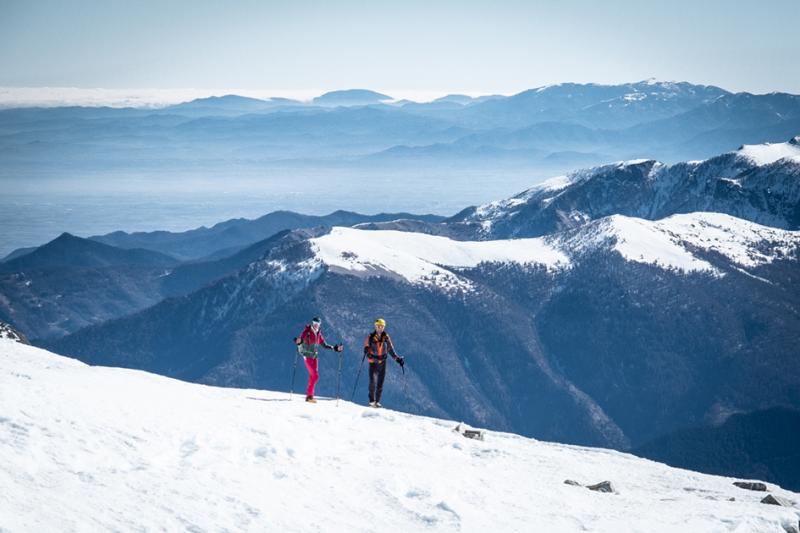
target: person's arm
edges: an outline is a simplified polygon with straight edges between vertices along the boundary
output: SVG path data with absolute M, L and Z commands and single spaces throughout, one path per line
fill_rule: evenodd
M 388 348 L 388 352 L 397 363 L 402 367 L 404 366 L 404 358 L 396 353 L 391 339 L 387 333 L 386 340 Z
M 387 333 L 385 336 L 385 341 L 387 345 L 388 350 L 387 351 L 391 356 L 391 357 L 395 359 L 398 357 L 396 353 L 392 342 L 390 337 Z
M 327 343 L 321 331 L 320 331 L 318 335 L 318 340 L 320 345 L 324 348 L 330 350 L 334 349 L 334 346 Z
M 363 351 L 365 356 L 369 355 L 370 347 L 369 347 L 371 335 L 368 334 L 365 339 Z

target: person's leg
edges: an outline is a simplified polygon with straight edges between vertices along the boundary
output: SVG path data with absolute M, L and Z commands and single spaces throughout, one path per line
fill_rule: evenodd
M 378 363 L 369 363 L 369 403 L 375 402 L 375 393 L 376 381 L 378 370 Z
M 380 402 L 384 380 L 386 372 L 387 363 L 384 360 L 384 363 L 380 364 L 377 374 L 377 384 L 374 397 L 376 402 Z
M 309 379 L 307 389 L 307 397 L 314 397 L 314 389 L 319 377 L 318 372 L 318 359 L 314 358 L 305 358 L 305 362 L 309 375 Z

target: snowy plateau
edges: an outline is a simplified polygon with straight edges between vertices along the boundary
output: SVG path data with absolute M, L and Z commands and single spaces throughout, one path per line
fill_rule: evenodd
M 139 371 L 91 366 L 7 339 L 0 339 L 0 531 L 348 531 L 608 531 L 772 532 L 797 531 L 800 495 L 768 484 L 768 491 L 796 507 L 760 504 L 765 493 L 737 488 L 732 479 L 677 469 L 615 451 L 542 442 L 506 433 L 486 431 L 484 441 L 468 439 L 454 430 L 457 421 L 420 417 L 385 409 L 377 410 L 333 399 L 309 406 L 297 395 L 259 390 L 221 388 L 191 384 Z M 617 492 L 603 493 L 563 483 L 569 479 L 585 485 L 609 480 Z

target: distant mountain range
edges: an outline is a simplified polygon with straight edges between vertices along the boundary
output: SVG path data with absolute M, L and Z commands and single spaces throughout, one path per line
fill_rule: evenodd
M 316 105 L 329 106 L 369 105 L 391 101 L 392 97 L 387 95 L 364 89 L 352 89 L 348 90 L 344 90 L 328 92 L 312 100 L 312 104 Z
M 203 227 L 183 232 L 169 232 L 163 231 L 128 233 L 119 231 L 100 236 L 89 237 L 93 240 L 122 248 L 144 248 L 168 254 L 183 260 L 194 260 L 205 258 L 226 257 L 243 248 L 286 229 L 320 226 L 350 226 L 362 223 L 388 221 L 410 218 L 427 222 L 442 221 L 444 217 L 432 215 L 414 215 L 407 213 L 382 213 L 375 215 L 365 215 L 340 210 L 323 216 L 314 216 L 285 211 L 273 212 L 253 220 L 243 219 L 234 219 L 219 223 L 210 228 Z
M 650 220 L 657 220 L 674 214 L 709 211 L 723 213 L 769 226 L 795 230 L 800 228 L 800 190 L 797 186 L 800 176 L 800 137 L 795 137 L 786 142 L 757 145 L 743 145 L 739 149 L 704 160 L 667 165 L 654 160 L 632 160 L 580 170 L 547 180 L 510 198 L 467 208 L 440 223 L 394 221 L 369 225 L 373 229 L 401 229 L 441 235 L 463 240 L 478 240 L 534 237 L 578 227 L 598 218 L 619 214 Z
M 665 165 L 653 160 L 628 161 L 579 171 L 549 180 L 507 200 L 467 209 L 445 222 L 479 238 L 502 238 L 538 236 L 578 226 L 590 220 L 614 214 L 621 214 L 654 220 L 678 213 L 709 211 L 724 213 L 755 222 L 781 228 L 800 229 L 800 136 L 783 143 L 742 146 L 737 150 L 702 161 Z
M 157 252 L 141 249 L 124 250 L 64 233 L 56 239 L 30 252 L 0 264 L 0 320 L 11 323 L 33 338 L 64 335 L 85 326 L 132 313 L 150 306 L 163 299 L 160 288 L 162 278 L 179 262 L 175 259 Z
M 349 226 L 361 223 L 386 221 L 402 218 L 428 223 L 437 222 L 442 218 L 430 215 L 390 214 L 368 215 L 340 211 L 324 216 L 310 216 L 289 212 L 274 212 L 254 220 L 240 219 L 226 221 L 209 228 L 202 228 L 178 233 L 168 232 L 132 233 L 118 232 L 86 239 L 65 234 L 40 247 L 12 252 L 0 265 L 0 319 L 13 323 L 33 338 L 61 337 L 83 327 L 127 315 L 155 304 L 166 297 L 185 294 L 235 272 L 261 256 L 269 249 L 274 235 L 289 229 L 319 226 Z
M 470 165 L 494 166 L 499 179 L 512 168 L 527 169 L 535 176 L 569 171 L 577 167 L 649 156 L 669 163 L 704 158 L 747 144 L 784 141 L 800 132 L 800 97 L 788 94 L 734 94 L 717 87 L 651 80 L 619 85 L 565 84 L 536 88 L 510 96 L 469 97 L 453 94 L 429 103 L 394 101 L 391 96 L 366 90 L 333 91 L 307 102 L 276 98 L 261 100 L 233 95 L 205 98 L 160 109 L 62 108 L 25 108 L 0 110 L 0 166 L 14 176 L 71 176 L 101 169 L 107 175 L 134 171 L 141 177 L 163 171 L 206 173 L 232 168 L 256 171 L 267 168 L 367 169 L 428 168 L 437 163 L 443 170 Z

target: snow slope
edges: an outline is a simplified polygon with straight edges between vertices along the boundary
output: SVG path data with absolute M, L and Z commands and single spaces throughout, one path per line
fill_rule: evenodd
M 697 251 L 717 253 L 735 265 L 752 268 L 784 258 L 800 247 L 800 231 L 789 231 L 765 226 L 720 213 L 692 213 L 675 215 L 656 221 L 616 215 L 590 222 L 576 230 L 553 236 L 549 240 L 563 250 L 570 250 L 574 253 L 604 247 L 612 249 L 629 261 L 652 264 L 665 268 L 671 268 L 686 272 L 705 271 L 721 275 L 720 271 L 707 261 L 697 256 Z
M 541 442 L 505 433 L 488 432 L 484 442 L 466 439 L 452 430 L 455 423 L 329 400 L 309 406 L 296 394 L 291 402 L 286 393 L 219 388 L 190 384 L 133 370 L 94 367 L 5 339 L 0 339 L 0 531 L 376 531 L 733 531 L 778 531 L 797 524 L 800 510 L 758 503 L 764 494 L 738 489 L 730 479 L 680 470 L 618 452 Z M 562 483 L 566 478 L 588 483 L 611 480 L 619 494 L 602 494 Z M 797 503 L 800 495 L 771 486 L 770 491 Z M 387 382 L 387 404 L 397 382 Z
M 416 233 L 387 230 L 374 231 L 340 227 L 334 227 L 329 234 L 311 240 L 312 247 L 318 260 L 336 270 L 365 275 L 389 274 L 400 277 L 411 283 L 434 284 L 441 287 L 469 288 L 470 283 L 443 267 L 462 268 L 474 267 L 483 262 L 512 262 L 524 264 L 539 264 L 551 268 L 567 265 L 570 261 L 565 253 L 550 246 L 542 239 L 526 239 L 519 241 L 457 241 L 445 237 Z
M 761 166 L 770 164 L 784 158 L 790 158 L 797 162 L 800 162 L 800 137 L 795 137 L 790 142 L 774 143 L 766 143 L 754 145 L 744 145 L 734 152 L 738 155 L 748 158 L 756 164 Z
M 456 289 L 470 290 L 472 283 L 458 274 L 459 269 L 473 268 L 482 263 L 512 263 L 543 266 L 552 271 L 570 268 L 576 255 L 599 249 L 611 249 L 630 261 L 652 264 L 685 272 L 708 272 L 724 276 L 722 271 L 698 255 L 698 251 L 716 253 L 739 267 L 753 268 L 787 256 L 800 247 L 800 232 L 768 227 L 724 214 L 702 212 L 675 215 L 656 221 L 615 215 L 592 221 L 576 229 L 544 237 L 482 241 L 459 241 L 441 236 L 389 230 L 368 230 L 334 227 L 329 234 L 309 240 L 315 257 L 305 265 L 316 268 L 324 264 L 335 271 L 360 276 L 388 276 L 414 284 L 422 284 L 447 290 Z

